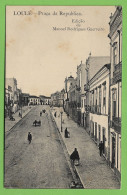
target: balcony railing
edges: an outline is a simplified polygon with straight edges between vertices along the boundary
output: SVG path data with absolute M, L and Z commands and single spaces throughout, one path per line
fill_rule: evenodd
M 101 114 L 101 105 L 93 105 L 95 106 L 90 106 L 89 109 L 90 112 L 96 114 Z
M 110 121 L 110 125 L 117 133 L 121 133 L 121 118 L 116 117 L 112 117 L 112 121 Z
M 89 91 L 89 85 L 87 84 L 88 85 L 84 85 L 84 91 Z
M 101 114 L 101 105 L 98 105 L 97 108 L 97 113 L 100 114 Z
M 118 82 L 119 81 L 123 80 L 122 79 L 122 62 L 118 63 L 120 64 L 115 65 L 115 69 L 113 73 L 113 84 Z

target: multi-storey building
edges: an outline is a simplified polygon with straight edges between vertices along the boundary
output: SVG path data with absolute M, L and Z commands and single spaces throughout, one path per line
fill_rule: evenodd
M 106 64 L 110 63 L 110 57 L 106 56 L 91 56 L 91 54 L 90 52 L 88 59 L 87 58 L 85 66 L 86 74 L 86 85 L 85 83 L 84 88 L 85 94 L 84 92 L 85 106 L 84 104 L 85 108 L 84 117 L 85 117 L 84 122 L 85 120 L 84 125 L 88 133 L 90 133 L 89 128 L 90 130 L 89 126 L 90 122 L 89 115 L 89 110 L 90 100 L 89 102 L 90 98 L 89 96 L 90 90 L 89 92 L 90 85 L 89 87 L 89 82 L 94 76 L 102 67 L 105 63 Z
M 110 27 L 110 31 L 108 36 L 110 39 L 110 47 L 111 67 L 111 71 L 110 90 L 110 138 L 110 162 L 111 166 L 119 177 L 120 179 L 121 175 L 121 98 L 122 82 L 121 84 L 122 78 L 122 7 L 118 6 L 117 6 L 114 14 L 110 16 L 110 21 L 109 25 Z
M 12 104 L 11 108 L 12 106 L 12 112 L 14 112 L 15 113 L 18 109 L 18 97 L 17 84 L 17 80 L 14 78 L 6 78 L 6 86 L 10 86 L 12 90 L 12 98 L 13 100 L 11 104 Z
M 47 96 L 40 95 L 39 98 L 40 96 L 40 101 L 41 105 L 50 105 L 51 97 L 47 97 Z
M 86 65 L 84 62 L 83 64 L 81 60 L 81 124 L 84 128 L 86 123 L 85 119 L 86 121 L 85 112 L 86 98 L 85 92 L 84 88 L 85 90 L 84 86 L 86 83 Z
M 22 91 L 22 90 L 17 88 L 17 109 L 19 110 L 22 105 L 21 101 Z
M 79 124 L 81 124 L 81 63 L 78 67 L 77 65 L 77 71 L 76 75 L 77 73 L 76 79 L 73 78 L 73 83 L 72 81 L 70 87 L 69 85 L 68 98 L 68 112 L 70 116 L 73 120 Z
M 73 76 L 72 78 L 71 74 L 68 78 L 66 76 L 64 83 L 65 83 L 65 87 L 64 100 L 64 109 L 67 114 L 69 113 L 69 98 L 68 93 L 71 87 L 75 85 L 75 80 Z
M 58 91 L 52 94 L 51 95 L 51 105 L 54 106 L 59 107 L 63 107 L 64 109 L 64 95 L 65 91 L 63 88 L 59 93 Z
M 36 96 L 32 95 L 32 97 L 30 94 L 29 99 L 29 105 L 39 105 L 40 103 L 40 98 Z
M 97 144 L 98 146 L 101 141 L 102 141 L 104 146 L 103 153 L 106 159 L 109 161 L 109 138 L 108 140 L 109 134 L 109 126 L 108 128 L 109 120 L 109 82 L 110 68 L 110 64 L 107 64 L 103 66 L 102 67 L 91 79 L 90 78 L 89 85 L 89 109 L 90 126 L 89 128 L 90 132 L 89 132 L 91 136 Z
M 31 96 L 27 93 L 22 93 L 21 96 L 21 102 L 22 106 L 28 106 L 29 102 L 29 96 Z
M 5 117 L 8 116 L 10 116 L 10 112 L 12 111 L 13 101 L 12 91 L 12 87 L 8 85 L 7 84 L 6 82 L 5 93 Z
M 68 94 L 68 100 L 69 98 L 68 105 L 68 113 L 71 118 L 76 122 L 77 122 L 77 94 L 76 79 L 75 82 L 73 82 L 69 89 Z

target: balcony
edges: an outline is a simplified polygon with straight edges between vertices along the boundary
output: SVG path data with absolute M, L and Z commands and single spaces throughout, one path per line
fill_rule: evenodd
M 112 121 L 110 121 L 110 125 L 112 129 L 113 128 L 117 133 L 121 134 L 121 118 L 116 117 L 112 117 Z
M 87 84 L 88 85 L 84 85 L 84 91 L 89 91 L 89 85 Z
M 93 105 L 95 106 L 90 106 L 89 111 L 94 114 L 100 115 L 101 113 L 101 105 Z
M 101 114 L 101 105 L 97 105 L 97 114 Z
M 81 91 L 81 87 L 76 86 L 76 89 L 77 91 Z
M 118 63 L 120 64 L 115 65 L 115 66 L 114 69 L 115 67 L 113 74 L 112 84 L 114 84 L 122 80 L 122 62 Z
M 88 113 L 90 112 L 91 108 L 89 105 L 85 105 L 85 112 Z

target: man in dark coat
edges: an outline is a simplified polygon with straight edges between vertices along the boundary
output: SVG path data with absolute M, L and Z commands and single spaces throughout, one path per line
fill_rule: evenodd
M 29 131 L 28 136 L 29 145 L 31 143 L 32 137 L 31 133 Z
M 68 138 L 69 137 L 69 133 L 66 127 L 65 132 L 65 138 Z
M 70 154 L 70 158 L 73 162 L 73 164 L 75 160 L 77 160 L 79 164 L 79 158 L 80 160 L 79 155 L 79 154 L 76 147 L 75 149 L 71 155 Z
M 99 144 L 100 156 L 102 155 L 102 152 L 104 148 L 103 146 L 103 142 L 101 141 Z

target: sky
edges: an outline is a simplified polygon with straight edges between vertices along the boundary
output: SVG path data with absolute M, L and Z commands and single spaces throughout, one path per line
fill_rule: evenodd
M 92 56 L 109 56 L 110 52 L 109 37 L 108 39 L 110 15 L 115 12 L 115 6 L 7 6 L 6 11 L 6 78 L 13 78 L 11 77 L 17 78 L 18 88 L 21 88 L 23 93 L 28 93 L 32 95 L 43 95 L 50 96 L 51 94 L 64 88 L 64 82 L 65 78 L 71 75 L 75 77 L 76 75 L 77 67 L 81 62 L 85 63 L 86 59 L 91 51 Z M 54 30 L 56 26 L 56 30 Z

